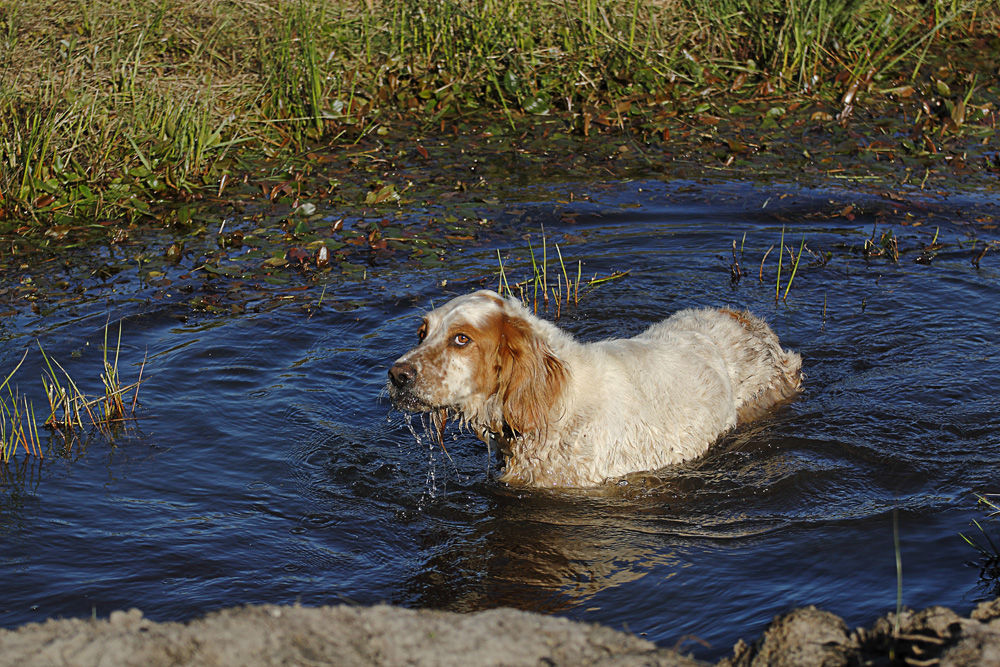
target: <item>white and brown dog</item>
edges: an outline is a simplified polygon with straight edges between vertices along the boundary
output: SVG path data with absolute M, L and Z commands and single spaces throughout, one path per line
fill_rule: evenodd
M 535 317 L 517 302 L 486 290 L 455 298 L 425 316 L 418 332 L 420 343 L 396 361 L 389 371 L 389 394 L 396 409 L 409 412 L 432 412 L 440 428 L 449 415 L 456 417 L 486 442 L 495 442 L 507 459 L 502 481 L 517 485 L 544 487 L 591 487 L 632 472 L 653 470 L 701 455 L 726 430 L 754 419 L 800 390 L 801 357 L 784 349 L 763 319 L 725 309 L 691 309 L 680 311 L 633 338 L 583 344 L 553 324 Z

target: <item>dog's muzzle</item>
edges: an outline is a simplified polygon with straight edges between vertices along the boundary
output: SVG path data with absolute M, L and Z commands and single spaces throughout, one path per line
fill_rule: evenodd
M 395 408 L 402 411 L 413 412 L 427 411 L 433 409 L 414 394 L 418 374 L 415 366 L 408 362 L 397 362 L 388 370 L 389 380 L 389 396 Z
M 403 391 L 410 389 L 415 383 L 417 375 L 416 369 L 411 363 L 405 362 L 397 362 L 390 368 L 388 372 L 390 380 L 394 388 L 398 390 Z

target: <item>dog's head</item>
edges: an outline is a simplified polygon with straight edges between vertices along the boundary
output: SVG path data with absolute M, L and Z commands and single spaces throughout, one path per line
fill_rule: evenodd
M 449 410 L 466 422 L 500 433 L 505 426 L 517 433 L 526 433 L 542 428 L 565 383 L 566 369 L 534 326 L 531 318 L 519 304 L 504 299 L 492 291 L 481 291 L 456 298 L 427 314 L 418 330 L 419 344 L 396 361 L 389 371 L 389 394 L 395 408 L 410 412 Z

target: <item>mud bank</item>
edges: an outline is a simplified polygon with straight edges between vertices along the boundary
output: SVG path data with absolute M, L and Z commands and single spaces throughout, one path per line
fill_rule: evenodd
M 421 665 L 653 665 L 663 667 L 692 667 L 706 664 L 630 635 L 603 627 L 509 609 L 463 614 L 382 606 L 362 608 L 344 606 L 312 608 L 265 605 L 222 610 L 185 624 L 151 622 L 137 610 L 114 612 L 107 620 L 53 620 L 0 632 L 0 665 L 146 666 L 185 665 Z M 1000 665 L 1000 601 L 980 604 L 966 619 L 943 607 L 903 612 L 897 621 L 894 613 L 880 619 L 871 627 L 850 631 L 841 618 L 810 606 L 776 618 L 761 637 L 749 644 L 741 640 L 719 667 L 830 667 L 842 665 Z

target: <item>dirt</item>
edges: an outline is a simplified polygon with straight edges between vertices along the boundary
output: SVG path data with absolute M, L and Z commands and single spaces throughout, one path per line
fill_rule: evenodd
M 720 662 L 718 667 L 829 667 L 853 665 L 887 666 L 894 665 L 931 665 L 948 667 L 1000 665 L 1000 599 L 980 604 L 967 618 L 943 607 L 932 607 L 919 611 L 903 610 L 899 615 L 889 614 L 877 620 L 872 627 L 849 631 L 843 620 L 833 614 L 810 607 L 799 609 L 775 619 L 760 638 L 750 645 L 740 640 L 734 649 L 734 655 Z
M 613 629 L 511 609 L 498 609 L 468 614 L 378 606 L 366 608 L 345 606 L 313 608 L 266 605 L 225 609 L 187 623 L 157 623 L 144 618 L 140 610 L 119 611 L 102 620 L 63 619 L 0 631 L 0 665 L 62 666 L 271 665 L 432 665 L 442 667 L 453 665 L 636 665 L 690 667 L 708 664 Z M 775 618 L 762 636 L 751 643 L 738 642 L 731 656 L 719 662 L 718 667 L 829 667 L 853 665 L 1000 665 L 1000 598 L 979 605 L 967 618 L 941 607 L 885 615 L 869 627 L 851 631 L 839 616 L 809 606 Z

